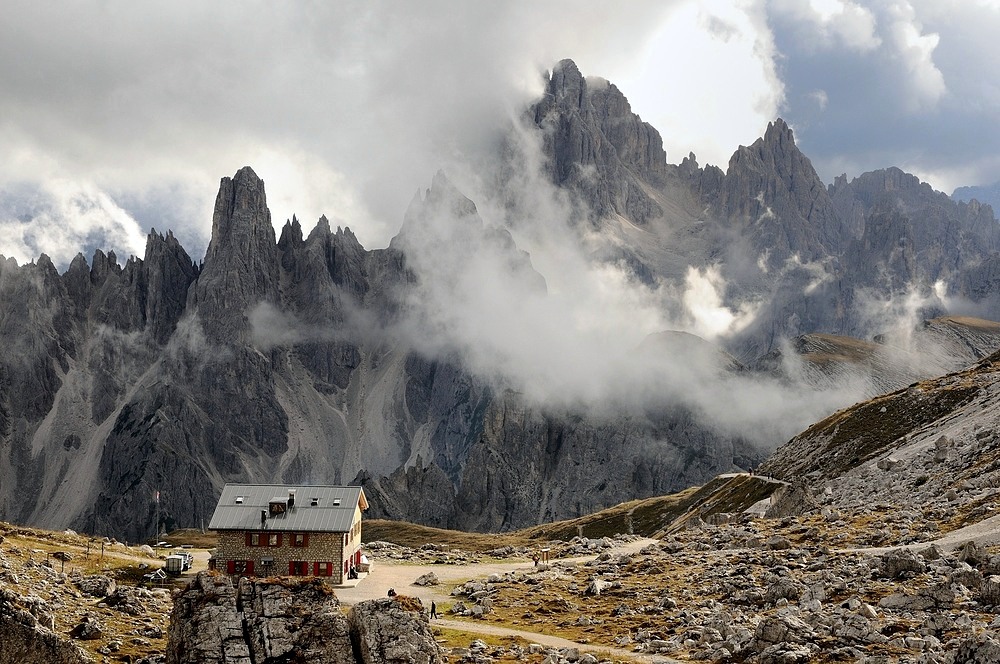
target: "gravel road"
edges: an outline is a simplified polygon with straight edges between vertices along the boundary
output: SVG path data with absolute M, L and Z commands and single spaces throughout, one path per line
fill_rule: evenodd
M 431 602 L 451 602 L 450 588 L 455 584 L 521 569 L 526 570 L 533 567 L 533 561 L 474 563 L 460 565 L 438 564 L 414 564 L 393 560 L 380 560 L 373 563 L 372 572 L 350 585 L 336 587 L 336 593 L 342 604 L 351 605 L 358 602 L 385 596 L 390 587 L 400 594 L 419 597 L 427 608 Z M 564 648 L 576 648 L 645 664 L 670 664 L 678 661 L 666 657 L 644 655 L 621 649 L 574 642 L 560 637 L 503 627 L 479 621 L 447 619 L 432 620 L 432 625 L 462 630 L 467 632 L 488 635 L 514 636 L 549 647 Z M 635 552 L 659 540 L 642 539 L 600 552 L 609 551 L 613 554 Z M 439 586 L 416 586 L 413 581 L 427 572 L 433 572 L 441 582 Z M 592 560 L 595 555 L 560 559 L 567 562 L 583 563 Z

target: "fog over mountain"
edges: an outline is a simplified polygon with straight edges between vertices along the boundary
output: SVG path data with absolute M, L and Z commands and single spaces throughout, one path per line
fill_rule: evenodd
M 996 285 L 1000 232 L 992 208 L 978 202 L 958 203 L 895 167 L 823 184 L 784 121 L 776 118 L 756 141 L 735 150 L 726 169 L 699 165 L 693 153 L 678 164 L 668 164 L 659 132 L 639 118 L 614 83 L 585 75 L 566 59 L 544 76 L 542 96 L 517 111 L 474 169 L 428 173 L 429 186 L 415 194 L 389 247 L 367 250 L 350 229 L 322 218 L 312 227 L 290 218 L 276 235 L 264 183 L 249 166 L 222 180 L 214 208 L 211 241 L 203 260 L 195 261 L 171 232 L 150 232 L 144 255 L 120 266 L 113 252 L 77 257 L 62 274 L 46 255 L 24 266 L 9 258 L 0 265 L 0 446 L 0 519 L 113 533 L 133 540 L 153 533 L 155 491 L 166 526 L 200 526 L 225 481 L 363 483 L 375 514 L 464 529 L 505 529 L 586 512 L 632 498 L 677 490 L 723 472 L 758 465 L 775 446 L 829 413 L 862 398 L 973 362 L 1000 346 L 998 328 L 984 319 L 1000 319 Z
M 295 213 L 309 226 L 325 213 L 335 227 L 349 225 L 367 249 L 387 246 L 413 193 L 443 167 L 453 179 L 489 153 L 499 124 L 542 93 L 539 73 L 569 54 L 586 73 L 606 76 L 627 93 L 633 110 L 658 129 L 671 163 L 694 150 L 701 163 L 725 167 L 736 146 L 752 142 L 777 116 L 786 120 L 824 183 L 895 165 L 944 191 L 996 182 L 1000 171 L 1000 41 L 1000 5 L 994 0 L 863 0 L 629 1 L 626 11 L 596 0 L 540 3 L 514 0 L 480 3 L 431 0 L 415 5 L 354 0 L 323 4 L 177 0 L 149 7 L 120 2 L 81 2 L 68 6 L 10 0 L 0 24 L 0 145 L 0 252 L 25 263 L 46 252 L 62 271 L 80 250 L 90 259 L 95 247 L 141 257 L 148 228 L 170 229 L 193 257 L 200 260 L 210 239 L 214 181 L 249 163 L 266 182 L 276 230 Z

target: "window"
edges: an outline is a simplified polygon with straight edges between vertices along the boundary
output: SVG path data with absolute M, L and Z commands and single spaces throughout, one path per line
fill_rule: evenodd
M 231 560 L 228 564 L 228 572 L 231 574 L 244 574 L 248 573 L 249 569 L 248 561 L 244 560 Z
M 302 533 L 292 534 L 292 546 L 297 547 L 308 547 L 308 534 Z
M 237 496 L 235 500 L 236 504 L 243 504 L 245 499 L 245 497 L 241 495 L 242 496 Z
M 309 563 L 304 561 L 291 561 L 289 564 L 289 576 L 305 576 L 309 575 Z
M 280 547 L 282 540 L 281 533 L 276 533 L 248 532 L 246 535 L 246 545 L 250 547 Z
M 315 562 L 315 576 L 332 576 L 332 564 L 328 562 Z

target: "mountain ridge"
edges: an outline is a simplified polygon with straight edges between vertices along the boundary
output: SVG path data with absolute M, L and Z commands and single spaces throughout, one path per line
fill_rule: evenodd
M 351 231 L 321 218 L 307 236 L 294 216 L 275 236 L 262 180 L 248 166 L 221 180 L 206 258 L 197 266 L 171 234 L 149 233 L 146 254 L 120 267 L 113 253 L 96 252 L 91 266 L 79 255 L 61 276 L 47 256 L 25 266 L 0 260 L 0 337 L 13 352 L 0 357 L 0 515 L 9 520 L 108 532 L 134 540 L 165 526 L 196 525 L 211 512 L 218 488 L 226 481 L 362 482 L 377 515 L 464 529 L 499 530 L 582 514 L 633 498 L 668 493 L 762 461 L 769 451 L 758 442 L 794 426 L 795 419 L 760 432 L 770 415 L 751 401 L 733 405 L 734 421 L 720 423 L 710 401 L 760 393 L 819 399 L 832 377 L 739 370 L 803 334 L 851 334 L 868 339 L 886 320 L 863 312 L 858 302 L 891 303 L 915 290 L 925 302 L 915 312 L 945 313 L 949 302 L 932 286 L 939 280 L 967 300 L 961 313 L 997 314 L 990 285 L 998 234 L 991 208 L 954 203 L 893 170 L 823 186 L 783 120 L 770 123 L 763 137 L 735 152 L 728 171 L 698 166 L 693 154 L 676 167 L 666 163 L 658 132 L 637 117 L 614 84 L 584 77 L 570 60 L 553 69 L 545 96 L 525 113 L 541 148 L 546 182 L 572 201 L 574 227 L 594 269 L 615 269 L 656 297 L 692 288 L 692 279 L 716 279 L 717 310 L 754 312 L 746 326 L 726 331 L 719 355 L 652 345 L 626 357 L 639 380 L 623 380 L 616 392 L 557 393 L 579 386 L 562 376 L 548 402 L 524 391 L 542 381 L 509 358 L 509 338 L 525 334 L 490 311 L 515 312 L 554 301 L 547 277 L 519 241 L 524 231 L 479 212 L 526 209 L 512 188 L 479 206 L 440 172 L 410 206 L 399 233 L 385 249 L 365 250 Z M 987 335 L 963 350 L 939 342 L 923 347 L 934 369 L 952 369 L 991 343 Z M 929 369 L 906 366 L 880 383 L 863 372 L 849 376 L 857 384 L 899 387 Z M 871 389 L 854 387 L 811 407 L 824 414 Z M 578 382 L 607 361 L 591 352 Z M 676 296 L 662 304 L 673 315 L 688 305 Z

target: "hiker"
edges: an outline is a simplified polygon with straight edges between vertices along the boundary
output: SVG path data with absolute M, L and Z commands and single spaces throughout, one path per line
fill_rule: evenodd
M 396 592 L 393 587 L 392 589 L 391 586 L 388 590 L 387 595 L 389 597 L 394 597 L 396 596 Z
M 430 611 L 430 618 L 433 619 L 437 619 L 437 615 L 436 604 L 434 601 L 432 601 Z
M 539 563 L 540 558 L 539 558 L 538 554 L 534 554 L 532 559 L 533 559 L 534 566 L 537 567 Z

